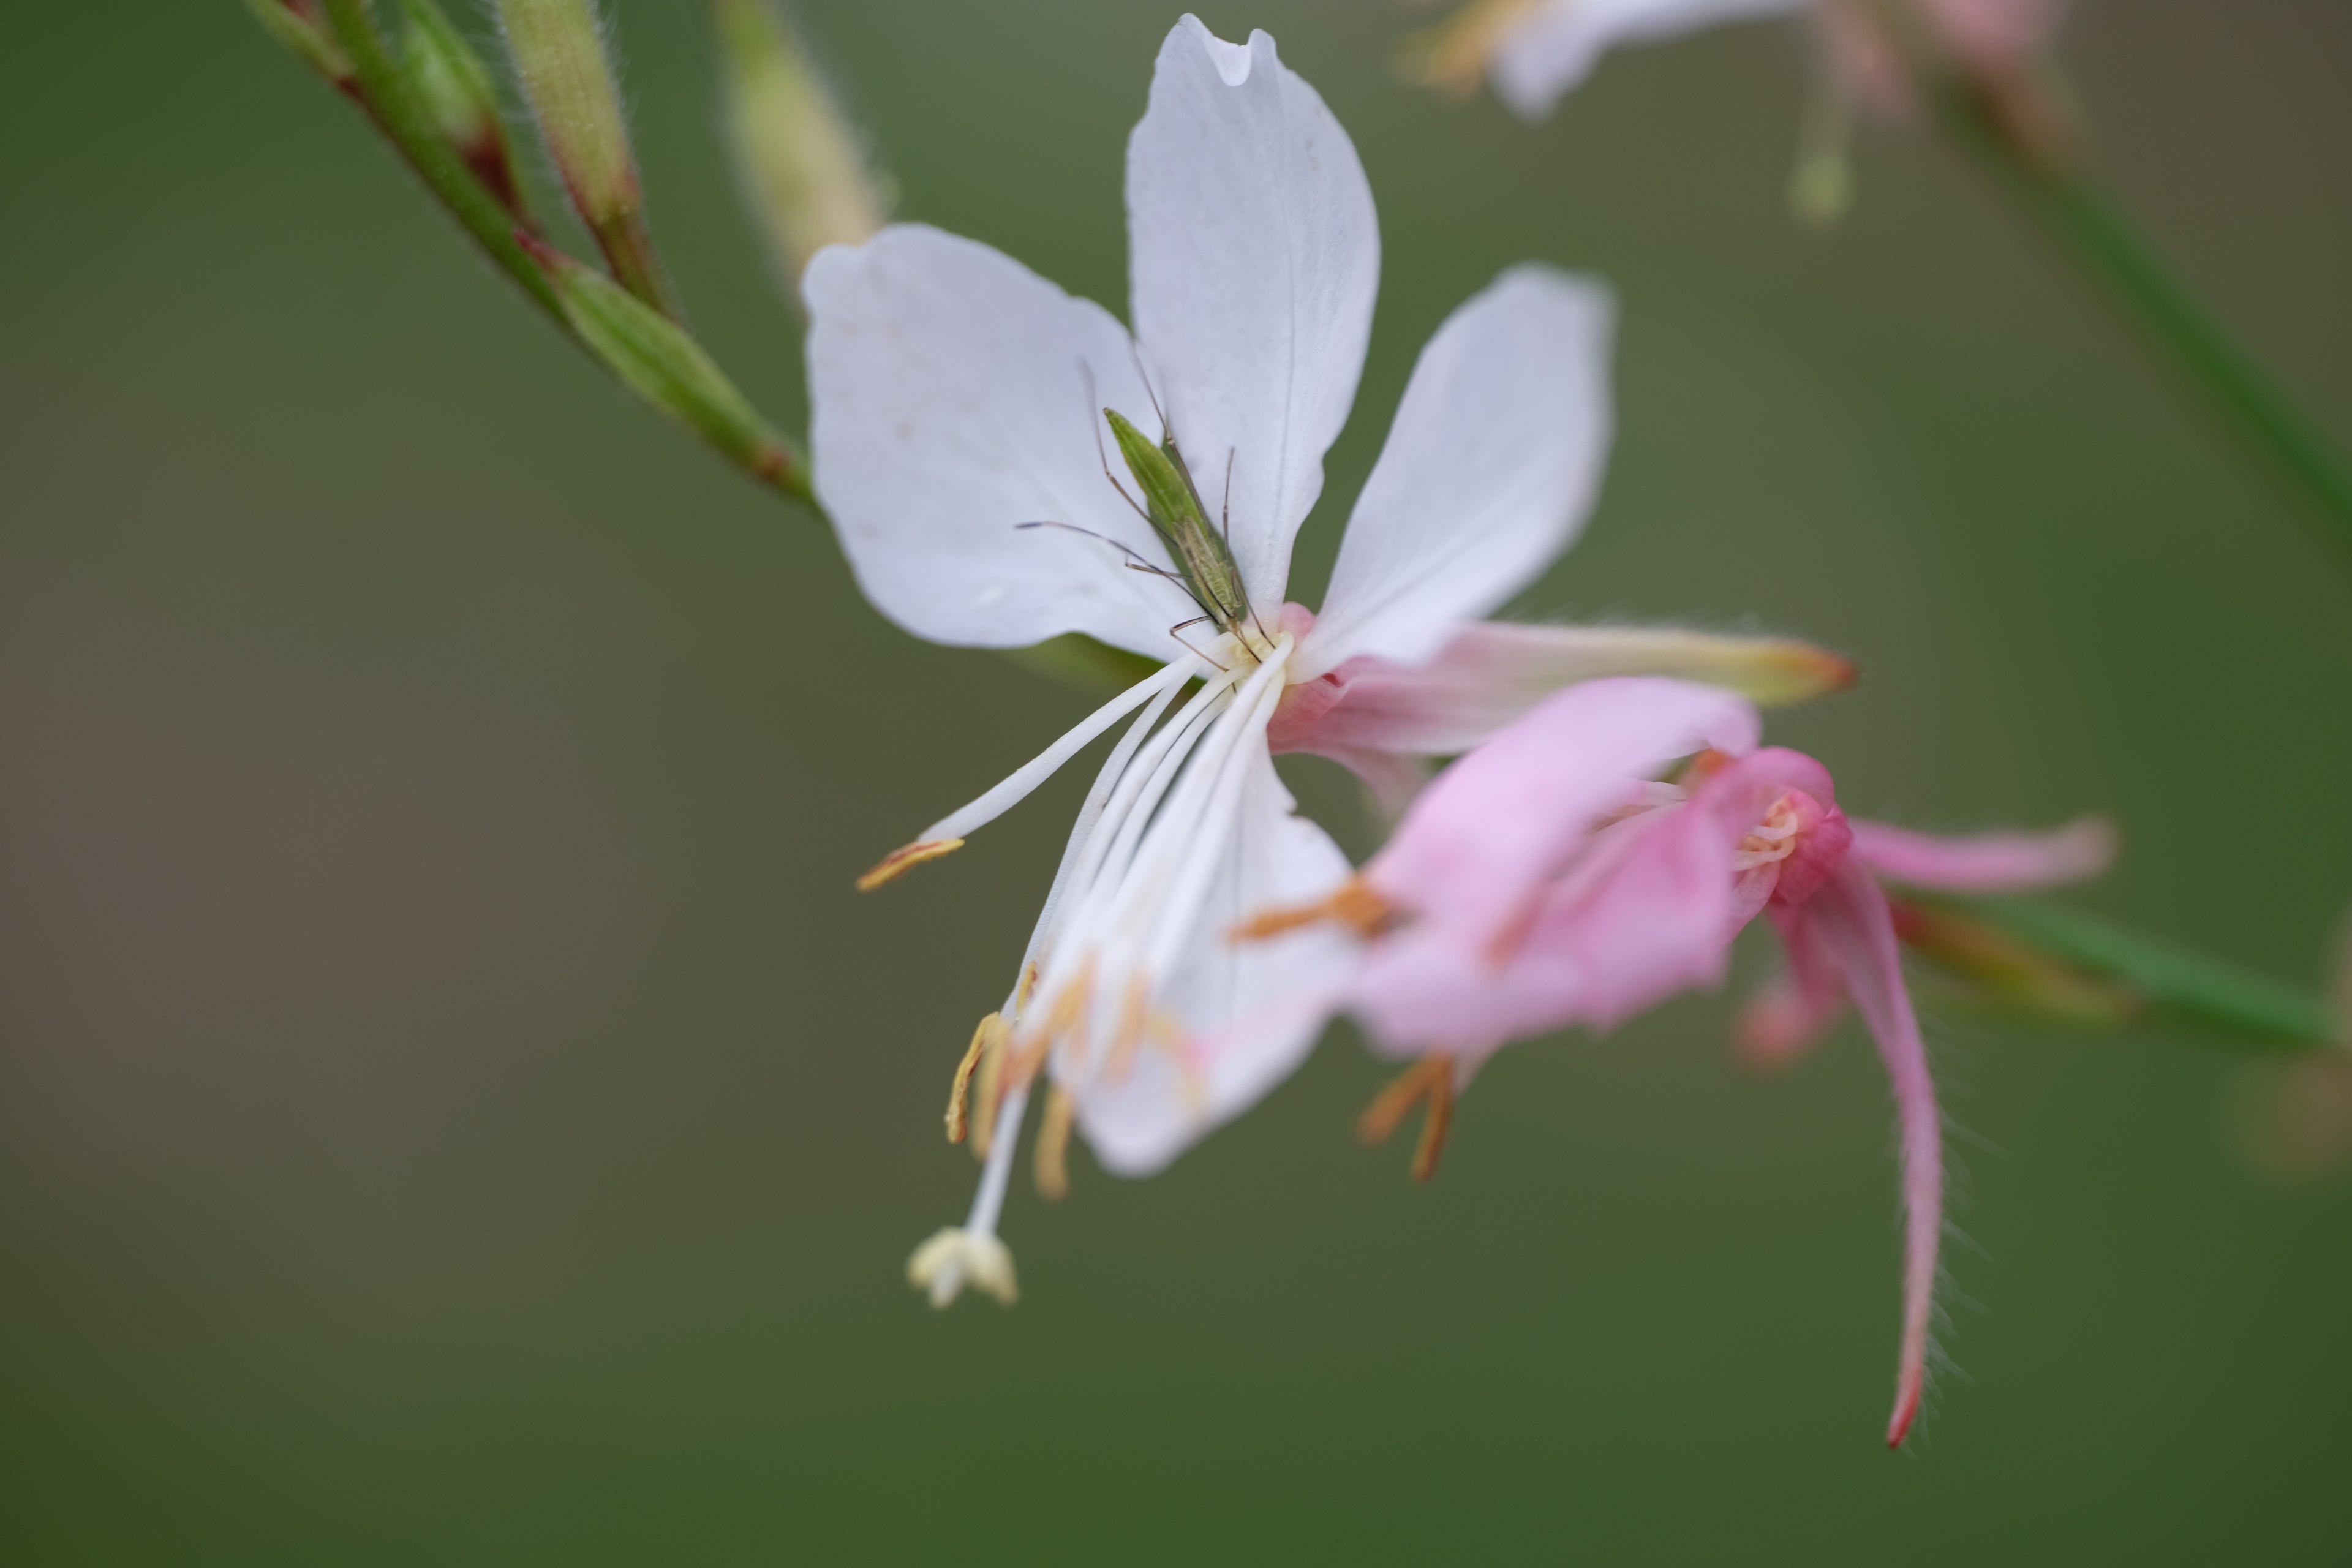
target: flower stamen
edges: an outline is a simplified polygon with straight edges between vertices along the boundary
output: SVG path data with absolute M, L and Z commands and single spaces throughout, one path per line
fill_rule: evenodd
M 1455 1089 L 1454 1059 L 1450 1053 L 1438 1052 L 1426 1056 L 1385 1087 L 1360 1116 L 1356 1129 L 1360 1141 L 1370 1146 L 1386 1142 L 1416 1104 L 1426 1104 L 1426 1112 L 1410 1171 L 1414 1181 L 1426 1184 L 1434 1175 L 1450 1131 Z
M 954 1075 L 945 1121 L 947 1138 L 952 1143 L 965 1142 L 969 1121 L 967 1105 L 972 1079 L 984 1058 L 1002 1051 L 1009 1029 L 1000 1013 L 991 1013 L 981 1021 Z
M 1360 875 L 1351 878 L 1329 897 L 1315 904 L 1274 909 L 1261 912 L 1234 928 L 1228 937 L 1234 943 L 1267 940 L 1292 931 L 1330 921 L 1347 926 L 1361 938 L 1370 939 L 1392 929 L 1402 912 Z
M 972 1285 L 1007 1307 L 1018 1303 L 1017 1280 L 1010 1250 L 993 1233 L 963 1227 L 945 1227 L 937 1232 L 911 1254 L 906 1269 L 910 1284 L 926 1292 L 934 1309 L 943 1310 L 953 1302 L 966 1283 Z
M 1786 860 L 1796 849 L 1806 820 L 1792 794 L 1783 794 L 1772 803 L 1762 822 L 1741 840 L 1735 852 L 1733 862 L 1736 870 L 1743 871 Z
M 919 865 L 945 856 L 962 847 L 967 840 L 961 837 L 933 840 L 919 840 L 894 850 L 857 879 L 856 887 L 861 892 L 873 890 Z
M 1068 1193 L 1067 1151 L 1075 1113 L 1074 1099 L 1064 1085 L 1052 1086 L 1034 1142 L 1034 1183 L 1039 1195 L 1050 1202 L 1060 1202 Z

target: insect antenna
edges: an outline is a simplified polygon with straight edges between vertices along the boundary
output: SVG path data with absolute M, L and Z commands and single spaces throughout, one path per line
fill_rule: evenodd
M 1221 506 L 1221 532 L 1230 554 L 1230 498 L 1237 447 L 1229 447 L 1228 461 Z M 1243 607 L 1253 626 L 1262 638 L 1267 637 L 1265 629 L 1254 605 L 1248 601 L 1245 590 Z
M 1151 384 L 1150 377 L 1140 357 L 1139 346 L 1130 340 L 1130 354 L 1139 379 L 1161 426 L 1161 439 L 1163 444 L 1172 444 L 1173 437 L 1169 420 Z
M 1146 573 L 1171 582 L 1198 605 L 1202 603 L 1187 580 L 1176 573 L 1150 562 L 1130 547 L 1094 531 L 1053 520 L 1040 520 L 1013 524 L 1016 531 L 1049 528 L 1077 533 L 1108 546 L 1128 558 L 1124 563 L 1127 569 Z
M 1090 364 L 1082 359 L 1078 364 L 1086 389 L 1087 407 L 1087 417 L 1093 435 L 1103 476 L 1121 498 L 1148 525 L 1152 525 L 1150 514 L 1125 489 L 1109 469 L 1107 451 L 1102 439 L 1102 421 L 1098 416 L 1102 410 Z
M 1221 507 L 1221 531 L 1230 550 L 1230 499 L 1235 458 L 1237 455 L 1237 447 L 1229 447 L 1228 462 Z
M 1220 662 L 1210 654 L 1197 647 L 1180 635 L 1186 628 L 1205 622 L 1213 622 L 1214 616 L 1205 614 L 1169 627 L 1169 635 L 1192 653 L 1213 666 L 1222 673 L 1230 673 L 1228 667 Z

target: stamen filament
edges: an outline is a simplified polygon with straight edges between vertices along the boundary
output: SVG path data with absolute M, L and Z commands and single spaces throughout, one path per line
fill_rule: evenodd
M 1296 930 L 1329 921 L 1346 925 L 1359 936 L 1369 940 L 1390 929 L 1399 917 L 1399 910 L 1370 885 L 1360 874 L 1351 878 L 1328 898 L 1318 903 L 1266 910 L 1233 928 L 1228 940 L 1236 943 L 1266 940 Z
M 1041 1197 L 1055 1203 L 1068 1195 L 1067 1151 L 1076 1106 L 1068 1089 L 1057 1083 L 1051 1087 L 1034 1149 L 1035 1186 Z
M 1091 714 L 1027 763 L 979 797 L 920 833 L 918 843 L 960 839 L 1003 814 L 1039 786 L 1074 755 L 1128 714 L 1164 690 L 1182 684 L 1197 668 L 1192 660 L 1179 660 L 1127 689 Z
M 857 879 L 856 888 L 861 892 L 873 890 L 919 864 L 943 857 L 963 847 L 966 840 L 961 837 L 919 840 L 894 850 Z
M 1424 1057 L 1382 1089 L 1360 1116 L 1357 1127 L 1359 1139 L 1369 1145 L 1383 1142 L 1392 1134 L 1416 1104 L 1426 1104 L 1426 1112 L 1410 1171 L 1414 1181 L 1425 1183 L 1433 1177 L 1450 1130 L 1454 1095 L 1454 1061 L 1451 1053 L 1438 1052 Z

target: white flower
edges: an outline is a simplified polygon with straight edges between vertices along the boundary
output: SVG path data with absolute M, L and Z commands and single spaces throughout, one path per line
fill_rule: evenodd
M 1011 1265 L 994 1235 L 1021 1115 L 1041 1074 L 1053 1087 L 1037 1149 L 1041 1186 L 1057 1190 L 1072 1121 L 1109 1169 L 1144 1174 L 1260 1097 L 1303 1058 L 1318 1026 L 1252 1030 L 1247 1052 L 1212 1052 L 1201 1043 L 1346 963 L 1345 943 L 1324 932 L 1237 947 L 1225 937 L 1248 910 L 1318 898 L 1349 874 L 1338 847 L 1294 809 L 1271 760 L 1275 749 L 1325 751 L 1401 790 L 1406 752 L 1459 748 L 1563 681 L 1628 667 L 1704 672 L 1784 695 L 1834 683 L 1843 668 L 1800 644 L 1470 626 L 1539 574 L 1572 538 L 1593 500 L 1609 437 L 1610 299 L 1599 286 L 1538 267 L 1516 268 L 1456 310 L 1423 352 L 1382 454 L 1354 509 L 1320 619 L 1285 599 L 1291 541 L 1322 489 L 1322 458 L 1351 406 L 1371 324 L 1380 247 L 1370 190 L 1349 137 L 1263 32 L 1233 46 L 1187 16 L 1167 38 L 1127 163 L 1135 332 L 987 247 L 916 225 L 818 255 L 805 276 L 816 487 L 866 595 L 908 631 L 946 644 L 1009 647 L 1075 630 L 1169 662 L 1003 782 L 877 866 L 866 886 L 950 850 L 1138 710 L 1087 798 L 1010 997 L 982 1026 L 957 1079 L 950 1135 L 961 1135 L 968 1083 L 985 1173 L 968 1226 L 928 1243 L 909 1269 L 941 1305 L 967 1280 L 1011 1289 Z

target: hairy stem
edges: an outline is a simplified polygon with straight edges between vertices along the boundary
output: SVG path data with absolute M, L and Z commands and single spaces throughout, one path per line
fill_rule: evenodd
M 557 290 L 516 237 L 514 218 L 445 141 L 427 104 L 391 54 L 371 14 L 369 0 L 322 0 L 327 19 L 352 64 L 354 96 L 423 182 L 501 270 L 509 274 L 551 319 L 570 331 Z
M 370 0 L 321 0 L 326 21 L 352 65 L 348 90 L 432 193 L 483 249 L 572 341 L 643 397 L 645 389 L 580 329 L 555 281 L 518 233 L 516 218 L 446 139 L 426 100 L 386 45 L 372 14 Z M 708 431 L 690 421 L 688 426 L 734 464 L 762 483 L 820 512 L 805 461 L 782 437 L 760 445 L 729 444 L 710 440 Z

